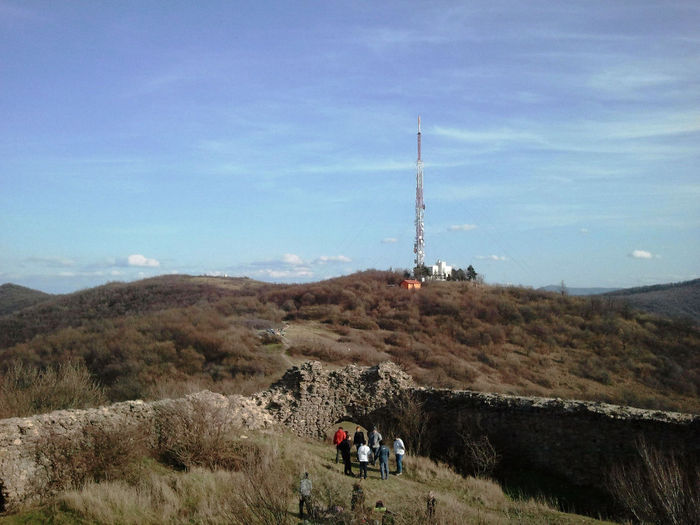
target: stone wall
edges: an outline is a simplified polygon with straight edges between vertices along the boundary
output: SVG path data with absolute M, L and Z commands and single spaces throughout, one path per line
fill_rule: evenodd
M 95 409 L 58 411 L 49 414 L 0 420 L 0 508 L 10 511 L 32 496 L 34 486 L 41 483 L 43 472 L 36 459 L 36 445 L 52 433 L 80 432 L 87 424 L 100 426 L 140 424 L 156 439 L 161 429 L 154 423 L 159 408 L 184 404 L 224 409 L 235 426 L 264 430 L 279 425 L 301 436 L 323 438 L 330 425 L 345 419 L 367 426 L 390 416 L 389 407 L 394 399 L 411 397 L 422 406 L 422 417 L 428 423 L 423 438 L 429 442 L 436 457 L 446 459 L 460 453 L 460 433 L 487 435 L 505 462 L 519 462 L 562 477 L 575 485 L 600 486 L 603 471 L 611 464 L 633 456 L 636 439 L 642 437 L 652 446 L 679 451 L 687 461 L 697 462 L 700 455 L 700 416 L 643 410 L 596 403 L 457 391 L 417 388 L 410 377 L 390 362 L 371 367 L 350 366 L 335 370 L 323 368 L 319 362 L 309 362 L 288 371 L 281 380 L 266 390 L 250 397 L 234 396 L 226 397 L 206 391 L 178 400 L 166 400 L 150 403 L 131 401 Z M 403 436 L 410 449 L 413 436 Z
M 159 430 L 155 420 L 158 410 L 181 406 L 200 409 L 207 407 L 218 410 L 226 410 L 232 425 L 254 429 L 270 428 L 274 423 L 274 419 L 251 398 L 240 396 L 225 396 L 205 391 L 176 400 L 164 400 L 148 403 L 138 400 L 119 403 L 94 409 L 74 410 L 63 410 L 35 416 L 0 420 L 0 512 L 14 510 L 23 502 L 30 500 L 37 495 L 37 489 L 44 484 L 47 474 L 38 459 L 37 448 L 46 440 L 56 435 L 70 437 L 83 432 L 86 427 L 94 426 L 103 429 L 135 425 L 148 434 L 148 438 L 155 444 Z

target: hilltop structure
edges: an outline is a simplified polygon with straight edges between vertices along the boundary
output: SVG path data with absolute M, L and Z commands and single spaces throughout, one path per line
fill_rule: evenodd
M 423 163 L 421 157 L 421 117 L 418 115 L 417 150 L 416 175 L 416 188 L 415 219 L 414 219 L 416 235 L 414 245 L 414 276 L 417 281 L 425 281 L 427 268 L 427 278 L 434 280 L 445 280 L 451 275 L 452 267 L 443 262 L 438 259 L 435 265 L 425 268 L 425 246 L 424 225 L 425 205 L 423 195 Z
M 418 115 L 417 149 L 416 178 L 415 228 L 416 236 L 414 246 L 414 252 L 415 256 L 414 263 L 415 278 L 419 280 L 423 277 L 419 274 L 424 265 L 425 248 L 424 239 L 424 220 L 425 206 L 423 198 L 423 163 L 421 159 L 421 119 Z

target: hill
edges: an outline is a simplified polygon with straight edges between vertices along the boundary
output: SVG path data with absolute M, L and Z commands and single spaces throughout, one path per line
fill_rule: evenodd
M 167 276 L 131 283 L 115 283 L 63 296 L 59 296 L 0 318 L 0 371 L 7 371 L 14 361 L 41 368 L 68 361 L 82 361 L 112 401 L 179 395 L 204 388 L 225 393 L 251 393 L 277 379 L 291 364 L 310 358 L 337 365 L 352 363 L 371 365 L 387 360 L 397 362 L 422 385 L 591 400 L 690 412 L 700 412 L 700 329 L 690 324 L 636 311 L 612 296 L 575 297 L 523 288 L 479 285 L 455 282 L 431 283 L 415 293 L 396 286 L 403 276 L 392 272 L 368 271 L 316 283 L 291 285 L 273 285 L 245 279 Z
M 659 315 L 675 318 L 683 318 L 690 319 L 696 323 L 700 323 L 700 278 L 691 281 L 619 290 L 605 294 L 611 297 L 622 300 L 636 308 Z
M 565 286 L 564 290 L 567 295 L 581 296 L 586 295 L 594 295 L 613 292 L 619 290 L 616 288 L 603 288 L 599 287 L 583 288 L 576 288 Z M 539 291 L 561 293 L 562 289 L 562 285 L 549 285 L 536 289 Z
M 0 316 L 6 315 L 41 302 L 51 297 L 51 295 L 40 291 L 9 283 L 0 285 Z

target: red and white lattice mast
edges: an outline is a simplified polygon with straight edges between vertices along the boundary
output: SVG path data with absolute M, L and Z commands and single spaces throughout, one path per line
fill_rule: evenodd
M 422 278 L 421 271 L 424 265 L 425 246 L 424 245 L 424 220 L 425 206 L 423 198 L 423 163 L 421 159 L 421 120 L 419 115 L 418 118 L 417 149 L 418 152 L 416 174 L 416 191 L 415 220 L 416 236 L 414 246 L 415 259 L 414 274 L 417 279 Z

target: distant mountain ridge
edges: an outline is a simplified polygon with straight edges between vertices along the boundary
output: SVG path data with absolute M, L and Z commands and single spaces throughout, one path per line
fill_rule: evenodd
M 690 281 L 633 288 L 614 291 L 605 294 L 606 297 L 612 297 L 623 300 L 635 308 L 666 317 L 681 318 L 690 318 L 696 323 L 700 323 L 700 278 Z
M 565 286 L 564 287 L 566 294 L 574 296 L 579 296 L 596 295 L 618 291 L 620 288 L 604 288 L 600 287 L 582 288 L 573 288 Z M 557 292 L 561 292 L 563 286 L 559 285 L 548 285 L 537 289 L 538 291 Z
M 10 314 L 21 309 L 32 306 L 52 297 L 52 295 L 41 291 L 9 283 L 0 285 L 0 316 Z

